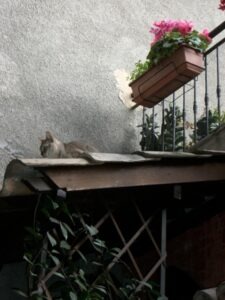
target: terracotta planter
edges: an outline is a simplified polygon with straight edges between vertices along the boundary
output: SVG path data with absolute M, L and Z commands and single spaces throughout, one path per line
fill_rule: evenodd
M 181 46 L 169 57 L 163 60 L 157 65 L 129 84 L 132 89 L 134 98 L 133 101 L 140 105 L 148 107 L 152 107 L 154 106 L 172 93 L 201 73 L 204 69 L 203 54 L 189 47 L 185 46 Z

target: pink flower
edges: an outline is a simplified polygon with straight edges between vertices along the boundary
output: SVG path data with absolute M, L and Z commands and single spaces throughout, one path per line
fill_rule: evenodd
M 191 32 L 193 27 L 193 23 L 191 22 L 186 21 L 182 20 L 180 20 L 179 22 L 178 20 L 177 29 L 182 35 L 186 35 Z
M 204 29 L 200 34 L 199 32 L 199 36 L 200 36 L 206 39 L 208 43 L 211 43 L 212 42 L 212 38 L 210 37 L 208 29 Z
M 153 33 L 154 35 L 154 39 L 152 43 L 151 42 L 152 46 L 154 44 L 162 38 L 165 34 L 170 32 L 172 31 L 176 31 L 180 32 L 184 36 L 191 32 L 193 28 L 193 23 L 185 20 L 161 20 L 163 21 L 153 23 L 153 27 L 150 29 L 150 33 Z

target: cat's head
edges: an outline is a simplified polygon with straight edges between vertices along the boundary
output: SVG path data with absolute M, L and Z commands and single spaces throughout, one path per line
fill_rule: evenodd
M 40 139 L 41 142 L 40 147 L 40 152 L 43 157 L 49 157 L 49 153 L 53 147 L 54 139 L 53 135 L 48 131 L 46 131 L 46 135 L 45 139 Z
M 65 151 L 64 144 L 60 141 L 48 131 L 46 131 L 46 137 L 45 139 L 41 139 L 40 151 L 42 156 L 46 158 L 60 158 L 65 157 Z

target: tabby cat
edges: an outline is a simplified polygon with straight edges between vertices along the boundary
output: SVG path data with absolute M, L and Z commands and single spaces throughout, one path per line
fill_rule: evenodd
M 81 157 L 91 152 L 99 152 L 95 148 L 75 141 L 67 143 L 64 143 L 59 140 L 48 131 L 46 131 L 46 135 L 45 139 L 41 139 L 40 151 L 42 156 L 46 158 L 76 158 Z

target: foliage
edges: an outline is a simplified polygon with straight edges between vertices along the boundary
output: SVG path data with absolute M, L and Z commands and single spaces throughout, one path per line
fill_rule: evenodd
M 26 228 L 27 234 L 25 241 L 25 253 L 24 257 L 28 266 L 27 274 L 28 280 L 28 292 L 16 291 L 25 298 L 35 300 L 51 299 L 58 300 L 109 300 L 113 299 L 124 300 L 128 299 L 132 300 L 136 300 L 140 299 L 140 292 L 147 299 L 154 299 L 152 295 L 155 290 L 151 283 L 144 283 L 141 291 L 137 292 L 136 290 L 140 283 L 133 275 L 131 271 L 126 264 L 117 257 L 119 248 L 108 248 L 105 241 L 100 238 L 100 234 L 97 228 L 90 224 L 90 220 L 88 215 L 75 212 L 73 207 L 63 199 L 58 197 L 54 198 L 48 196 L 46 197 L 40 197 L 34 215 L 34 223 L 32 227 Z M 85 247 L 78 247 L 85 243 Z M 115 262 L 114 267 L 111 262 Z
M 160 134 L 157 130 L 159 127 L 157 123 L 153 123 L 153 115 L 145 115 L 145 122 L 138 127 L 142 127 L 141 136 L 142 136 L 140 144 L 144 152 L 145 151 L 162 151 L 162 142 L 164 137 L 164 151 L 173 151 L 173 109 L 172 104 L 169 109 L 165 109 L 164 121 L 164 125 L 161 129 Z M 175 151 L 179 151 L 183 149 L 183 116 L 179 108 L 175 107 L 176 130 L 175 133 Z M 225 124 L 225 112 L 221 112 L 220 116 L 217 110 L 209 110 L 208 117 L 209 134 L 218 128 L 221 124 Z M 206 117 L 204 113 L 197 122 L 196 126 L 196 130 L 197 142 L 207 136 L 206 123 Z M 194 141 L 195 131 L 190 135 L 191 141 L 189 146 L 192 146 Z M 155 119 L 158 114 L 155 114 Z M 190 126 L 189 122 L 186 123 Z
M 149 59 L 146 59 L 143 63 L 140 59 L 139 61 L 135 63 L 135 68 L 132 72 L 129 79 L 131 80 L 135 80 L 136 79 L 146 72 L 146 71 L 150 69 L 151 65 L 151 63 Z
M 219 115 L 218 111 L 217 110 L 211 111 L 213 110 L 209 110 L 208 115 L 208 123 L 209 133 L 211 133 L 219 127 L 220 125 L 225 123 L 225 112 L 223 112 Z M 202 139 L 207 136 L 207 120 L 205 114 L 201 116 L 201 117 L 197 122 L 196 131 L 197 141 L 201 140 Z M 191 139 L 194 140 L 195 132 L 191 135 Z
M 144 124 L 140 126 L 142 129 L 141 133 L 142 137 L 140 144 L 144 151 L 154 151 L 158 150 L 158 151 L 162 150 L 162 145 L 164 142 L 164 151 L 173 151 L 173 124 L 174 120 L 173 115 L 173 107 L 171 104 L 168 109 L 165 109 L 164 120 L 164 124 L 161 129 L 161 133 L 157 132 L 157 128 L 160 127 L 155 122 L 153 131 L 153 115 L 145 115 L 145 120 Z M 183 140 L 183 131 L 182 114 L 179 107 L 175 106 L 175 128 L 176 126 L 175 135 L 175 151 L 179 151 L 182 150 Z M 155 118 L 156 116 L 158 114 L 155 114 Z
M 138 125 L 138 127 L 142 127 L 142 129 L 140 133 L 142 137 L 140 143 L 141 147 L 143 151 L 158 151 L 162 149 L 160 149 L 159 138 L 159 133 L 158 135 L 157 130 L 159 127 L 156 122 L 155 124 L 154 122 L 153 114 L 149 115 L 145 114 L 145 121 L 142 125 Z M 158 115 L 156 114 L 154 116 L 155 117 Z
M 170 104 L 169 109 L 165 109 L 164 125 L 162 129 L 162 131 L 160 137 L 161 144 L 162 144 L 163 134 L 164 136 L 164 150 L 167 151 L 173 151 L 173 129 L 174 125 L 173 114 L 174 116 L 173 110 L 173 106 L 171 105 Z M 180 107 L 175 106 L 175 147 L 174 151 L 178 151 L 182 150 L 183 144 L 183 123 L 182 118 L 183 116 L 179 108 Z
M 204 29 L 201 33 L 193 29 L 192 22 L 181 20 L 178 21 L 174 20 L 163 21 L 154 23 L 154 27 L 151 28 L 150 32 L 154 34 L 154 39 L 152 43 L 151 42 L 151 47 L 146 59 L 144 62 L 138 61 L 135 65 L 135 69 L 131 72 L 130 79 L 134 80 L 141 76 L 145 72 L 149 69 L 156 65 L 163 59 L 170 56 L 177 49 L 182 45 L 186 45 L 195 49 L 200 52 L 204 52 L 210 43 L 211 41 L 208 30 Z

